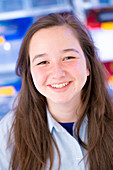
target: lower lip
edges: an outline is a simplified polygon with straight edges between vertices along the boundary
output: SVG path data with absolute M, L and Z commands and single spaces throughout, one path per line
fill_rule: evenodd
M 56 92 L 65 92 L 70 86 L 72 82 L 69 82 L 69 84 L 61 88 L 57 88 L 50 86 L 49 87 Z

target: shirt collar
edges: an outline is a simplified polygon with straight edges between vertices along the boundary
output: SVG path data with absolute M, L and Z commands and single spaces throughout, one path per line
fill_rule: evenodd
M 50 113 L 47 107 L 46 111 L 47 109 L 47 114 L 48 126 L 51 133 L 53 128 L 54 127 L 55 121 L 51 114 Z
M 48 126 L 51 134 L 54 128 L 57 129 L 55 130 L 59 132 L 63 132 L 66 130 L 53 118 L 48 109 L 48 107 L 46 108 L 47 112 L 47 114 Z M 88 122 L 88 120 L 87 116 L 86 116 L 83 122 L 82 126 L 86 127 Z M 76 123 L 76 121 L 73 127 L 74 128 Z
M 51 134 L 54 128 L 57 132 L 64 132 L 65 130 L 52 116 L 49 111 L 47 107 L 47 114 L 48 126 Z

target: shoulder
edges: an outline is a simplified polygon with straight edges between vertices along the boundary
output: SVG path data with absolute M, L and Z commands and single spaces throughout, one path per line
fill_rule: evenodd
M 10 130 L 14 119 L 14 112 L 10 112 L 6 114 L 6 116 L 1 119 L 0 124 L 0 150 L 2 146 L 3 149 L 3 145 L 5 148 L 7 146 L 7 142 L 9 137 Z
M 14 118 L 14 112 L 10 111 L 12 112 L 9 112 L 5 115 L 7 116 L 4 116 L 0 121 L 0 137 L 1 135 L 1 134 L 5 134 L 9 131 L 10 131 Z
M 11 155 L 11 148 L 7 149 L 7 144 L 9 137 L 10 130 L 14 119 L 14 112 L 11 112 L 7 113 L 5 117 L 4 116 L 0 122 L 0 168 L 3 169 L 8 169 L 10 157 Z

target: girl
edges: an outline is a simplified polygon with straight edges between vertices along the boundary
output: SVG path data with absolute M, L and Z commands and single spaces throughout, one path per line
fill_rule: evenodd
M 23 170 L 38 170 L 42 169 L 51 170 L 112 170 L 113 166 L 113 162 L 112 158 L 113 154 L 113 149 L 112 145 L 113 137 L 113 108 L 111 100 L 106 89 L 106 83 L 103 68 L 99 60 L 91 37 L 88 31 L 76 17 L 72 16 L 63 16 L 56 14 L 51 14 L 42 17 L 31 26 L 26 35 L 22 43 L 17 64 L 16 72 L 22 79 L 22 86 L 17 98 L 17 104 L 14 110 L 4 118 L 0 124 L 0 168 L 4 170 L 8 168 L 14 170 L 18 169 Z

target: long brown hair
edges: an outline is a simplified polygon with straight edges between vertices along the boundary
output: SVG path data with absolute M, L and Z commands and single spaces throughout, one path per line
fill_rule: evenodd
M 54 159 L 53 144 L 55 145 L 59 157 L 59 161 L 58 170 L 60 166 L 60 156 L 59 151 L 55 142 L 50 132 L 49 133 L 46 111 L 46 98 L 37 91 L 33 83 L 32 77 L 30 71 L 29 49 L 29 45 L 31 38 L 35 32 L 43 28 L 48 28 L 54 26 L 58 26 L 67 25 L 73 32 L 77 37 L 86 58 L 87 66 L 90 72 L 86 83 L 82 91 L 81 99 L 82 103 L 82 110 L 81 112 L 75 128 L 76 135 L 78 139 L 80 144 L 83 148 L 87 150 L 87 161 L 89 166 L 89 170 L 111 170 L 113 167 L 112 155 L 113 129 L 113 108 L 111 100 L 106 89 L 106 83 L 103 68 L 99 59 L 92 39 L 87 29 L 76 17 L 56 14 L 49 14 L 38 19 L 30 28 L 26 34 L 23 40 L 20 50 L 16 71 L 17 75 L 22 78 L 22 86 L 17 98 L 18 103 L 14 110 L 15 114 L 15 118 L 13 123 L 12 130 L 14 137 L 15 142 L 13 146 L 12 157 L 11 156 L 10 166 L 12 170 L 16 170 L 18 166 L 20 170 L 28 169 L 26 170 L 39 170 L 46 167 L 46 162 L 49 157 L 50 161 L 50 170 L 52 167 Z M 86 115 L 88 119 L 87 136 L 87 143 L 84 143 L 81 139 L 79 135 L 80 128 L 85 117 Z

